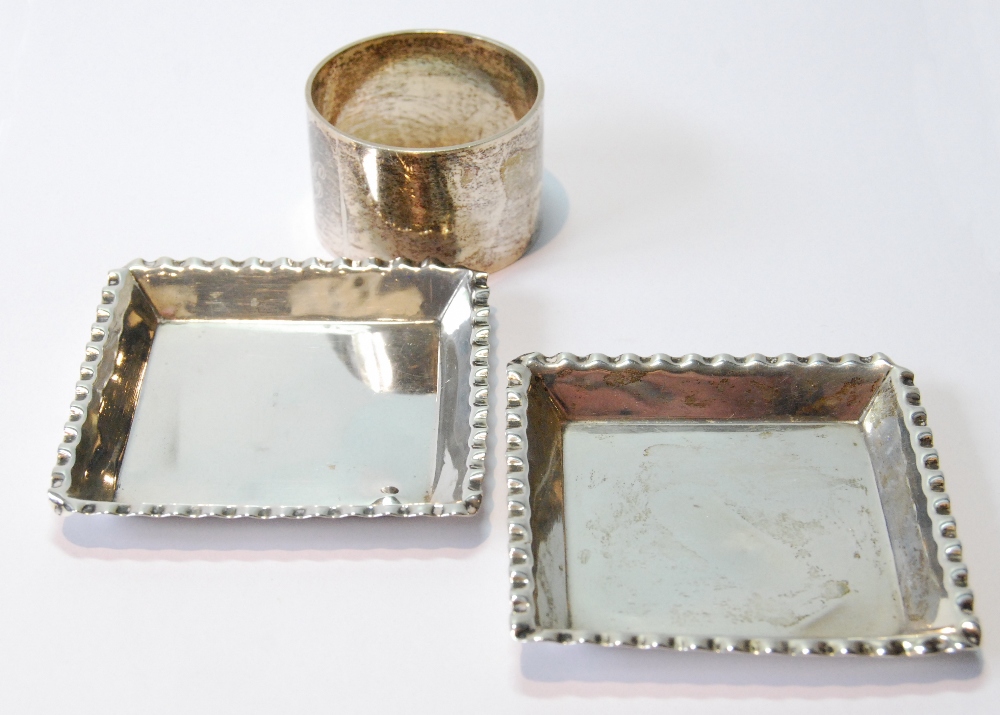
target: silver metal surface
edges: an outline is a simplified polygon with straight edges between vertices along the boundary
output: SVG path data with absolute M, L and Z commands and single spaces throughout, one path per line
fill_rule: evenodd
M 530 61 L 509 47 L 481 37 L 445 31 L 409 31 L 368 38 L 340 50 L 324 60 L 308 78 L 307 93 L 316 219 L 321 242 L 334 254 L 354 258 L 403 256 L 417 262 L 426 258 L 490 272 L 512 263 L 524 253 L 537 226 L 542 176 L 542 78 Z
M 151 516 L 290 517 L 469 515 L 480 507 L 485 444 L 489 337 L 486 274 L 429 262 L 416 266 L 407 261 L 287 260 L 241 262 L 161 259 L 154 262 L 137 261 L 108 275 L 53 474 L 49 496 L 59 511 Z
M 905 655 L 960 651 L 979 646 L 980 630 L 933 440 L 912 374 L 881 355 L 745 357 L 575 356 L 563 353 L 556 356 L 524 355 L 508 365 L 507 428 L 512 635 L 518 640 L 754 653 Z

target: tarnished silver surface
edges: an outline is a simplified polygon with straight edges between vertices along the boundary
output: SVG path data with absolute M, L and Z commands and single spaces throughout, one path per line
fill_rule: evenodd
M 754 653 L 912 655 L 965 650 L 979 645 L 980 631 L 938 457 L 912 373 L 880 355 L 746 357 L 576 356 L 562 353 L 551 358 L 529 353 L 508 364 L 507 437 L 512 634 L 518 640 Z
M 403 256 L 417 262 L 426 258 L 491 272 L 512 263 L 524 253 L 537 226 L 542 176 L 542 79 L 534 65 L 513 49 L 481 37 L 442 31 L 409 31 L 368 38 L 340 50 L 324 60 L 308 78 L 307 92 L 316 220 L 321 241 L 334 254 L 354 258 Z
M 153 516 L 290 517 L 469 515 L 480 507 L 485 444 L 489 337 L 486 274 L 432 263 L 330 260 L 214 261 L 161 259 L 154 262 L 137 261 L 108 275 L 48 493 L 59 511 Z

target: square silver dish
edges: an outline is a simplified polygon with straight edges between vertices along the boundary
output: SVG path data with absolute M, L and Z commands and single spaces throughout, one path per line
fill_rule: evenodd
M 428 263 L 335 260 L 215 261 L 161 259 L 154 262 L 137 261 L 108 275 L 52 478 L 49 496 L 59 510 L 125 515 L 250 517 L 433 516 L 470 515 L 480 507 L 485 448 L 489 336 L 486 274 Z
M 908 655 L 965 650 L 979 645 L 980 632 L 944 481 L 913 375 L 881 355 L 747 357 L 575 356 L 563 353 L 550 358 L 530 353 L 508 365 L 507 428 L 512 635 L 518 640 L 754 653 Z

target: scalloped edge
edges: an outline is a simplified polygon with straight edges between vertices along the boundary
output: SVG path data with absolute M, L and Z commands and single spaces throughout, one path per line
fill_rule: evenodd
M 549 356 L 531 352 L 508 362 L 506 404 L 506 459 L 508 483 L 508 558 L 511 608 L 510 627 L 513 639 L 524 642 L 589 643 L 605 646 L 686 651 L 739 652 L 751 654 L 909 656 L 977 650 L 981 641 L 981 627 L 973 611 L 973 596 L 968 587 L 968 571 L 962 560 L 961 545 L 955 535 L 956 527 L 933 439 L 912 372 L 899 366 L 881 352 L 866 357 L 851 353 L 833 357 L 818 353 L 806 357 L 785 353 L 773 358 L 756 353 L 743 357 L 721 354 L 710 357 L 693 354 L 675 357 L 660 353 L 645 357 L 627 353 L 613 358 L 597 352 L 584 357 L 564 352 Z M 837 366 L 874 363 L 887 365 L 916 459 L 944 579 L 945 593 L 936 618 L 940 623 L 943 613 L 955 623 L 918 633 L 874 638 L 747 638 L 718 635 L 606 632 L 575 629 L 535 629 L 533 623 L 535 610 L 527 430 L 527 390 L 532 372 L 550 373 L 565 369 L 654 370 L 682 371 L 694 367 L 749 366 Z M 944 610 L 950 604 L 951 614 Z
M 181 260 L 163 257 L 150 261 L 138 259 L 109 272 L 87 345 L 68 420 L 64 425 L 62 441 L 57 449 L 56 464 L 50 476 L 49 499 L 58 515 L 66 512 L 154 517 L 294 519 L 360 517 L 473 516 L 481 507 L 488 435 L 487 418 L 490 338 L 488 273 L 460 267 L 448 267 L 433 259 L 427 259 L 418 264 L 402 257 L 387 261 L 376 258 L 357 260 L 346 258 L 324 259 L 313 257 L 299 261 L 283 257 L 267 262 L 253 256 L 240 262 L 224 257 L 209 261 L 194 257 Z M 166 504 L 144 503 L 136 505 L 77 499 L 67 495 L 76 454 L 75 448 L 80 436 L 79 425 L 88 408 L 93 392 L 93 381 L 106 354 L 113 355 L 116 341 L 115 320 L 120 321 L 124 305 L 118 300 L 126 273 L 163 271 L 186 271 L 269 272 L 273 271 L 320 272 L 422 271 L 429 270 L 469 273 L 470 309 L 472 315 L 470 381 L 470 434 L 461 501 L 412 504 L 377 503 L 365 505 L 300 505 Z

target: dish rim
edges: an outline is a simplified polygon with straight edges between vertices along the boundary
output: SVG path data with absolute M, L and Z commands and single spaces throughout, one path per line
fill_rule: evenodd
M 549 357 L 536 352 L 519 356 L 507 364 L 506 419 L 506 469 L 508 481 L 508 533 L 509 539 L 510 627 L 513 639 L 523 642 L 591 643 L 605 646 L 686 651 L 741 652 L 753 654 L 824 655 L 920 655 L 975 650 L 981 642 L 981 627 L 973 611 L 973 601 L 948 493 L 931 489 L 931 479 L 943 484 L 936 447 L 923 445 L 919 438 L 931 434 L 912 372 L 900 366 L 881 352 L 864 357 L 851 353 L 832 358 L 819 352 L 804 358 L 787 352 L 773 358 L 756 353 L 740 358 L 724 353 L 709 357 L 693 354 L 675 357 L 659 353 L 644 358 L 629 352 L 613 358 L 597 352 L 584 357 L 564 352 Z M 943 612 L 950 616 L 948 625 L 908 634 L 859 638 L 807 637 L 735 637 L 722 634 L 668 634 L 626 631 L 603 632 L 583 629 L 535 628 L 534 619 L 536 605 L 532 546 L 527 424 L 528 388 L 532 374 L 552 374 L 563 370 L 660 371 L 681 372 L 686 370 L 727 366 L 761 366 L 772 370 L 790 366 L 835 369 L 843 366 L 881 364 L 890 368 L 884 379 L 891 380 L 913 450 L 942 571 L 945 597 L 941 599 L 938 623 Z M 951 613 L 943 611 L 950 605 Z
M 360 517 L 472 516 L 479 511 L 482 501 L 482 487 L 485 476 L 490 337 L 487 273 L 460 267 L 448 267 L 430 258 L 418 264 L 402 257 L 387 261 L 375 258 L 356 260 L 345 258 L 295 260 L 283 257 L 268 261 L 253 257 L 238 262 L 224 257 L 209 261 L 194 257 L 181 260 L 163 257 L 151 261 L 137 259 L 109 272 L 81 365 L 68 420 L 64 424 L 62 441 L 57 449 L 56 464 L 51 473 L 48 496 L 57 513 L 108 514 L 117 516 L 251 518 L 269 519 L 286 517 L 290 519 Z M 284 271 L 327 275 L 337 272 L 353 273 L 438 271 L 468 274 L 472 326 L 468 379 L 470 384 L 468 453 L 461 501 L 411 504 L 389 503 L 395 499 L 382 499 L 367 505 L 341 504 L 322 505 L 141 503 L 137 505 L 72 497 L 68 495 L 84 416 L 95 393 L 94 386 L 101 362 L 113 358 L 115 342 L 112 332 L 126 273 L 162 271 L 258 275 Z

